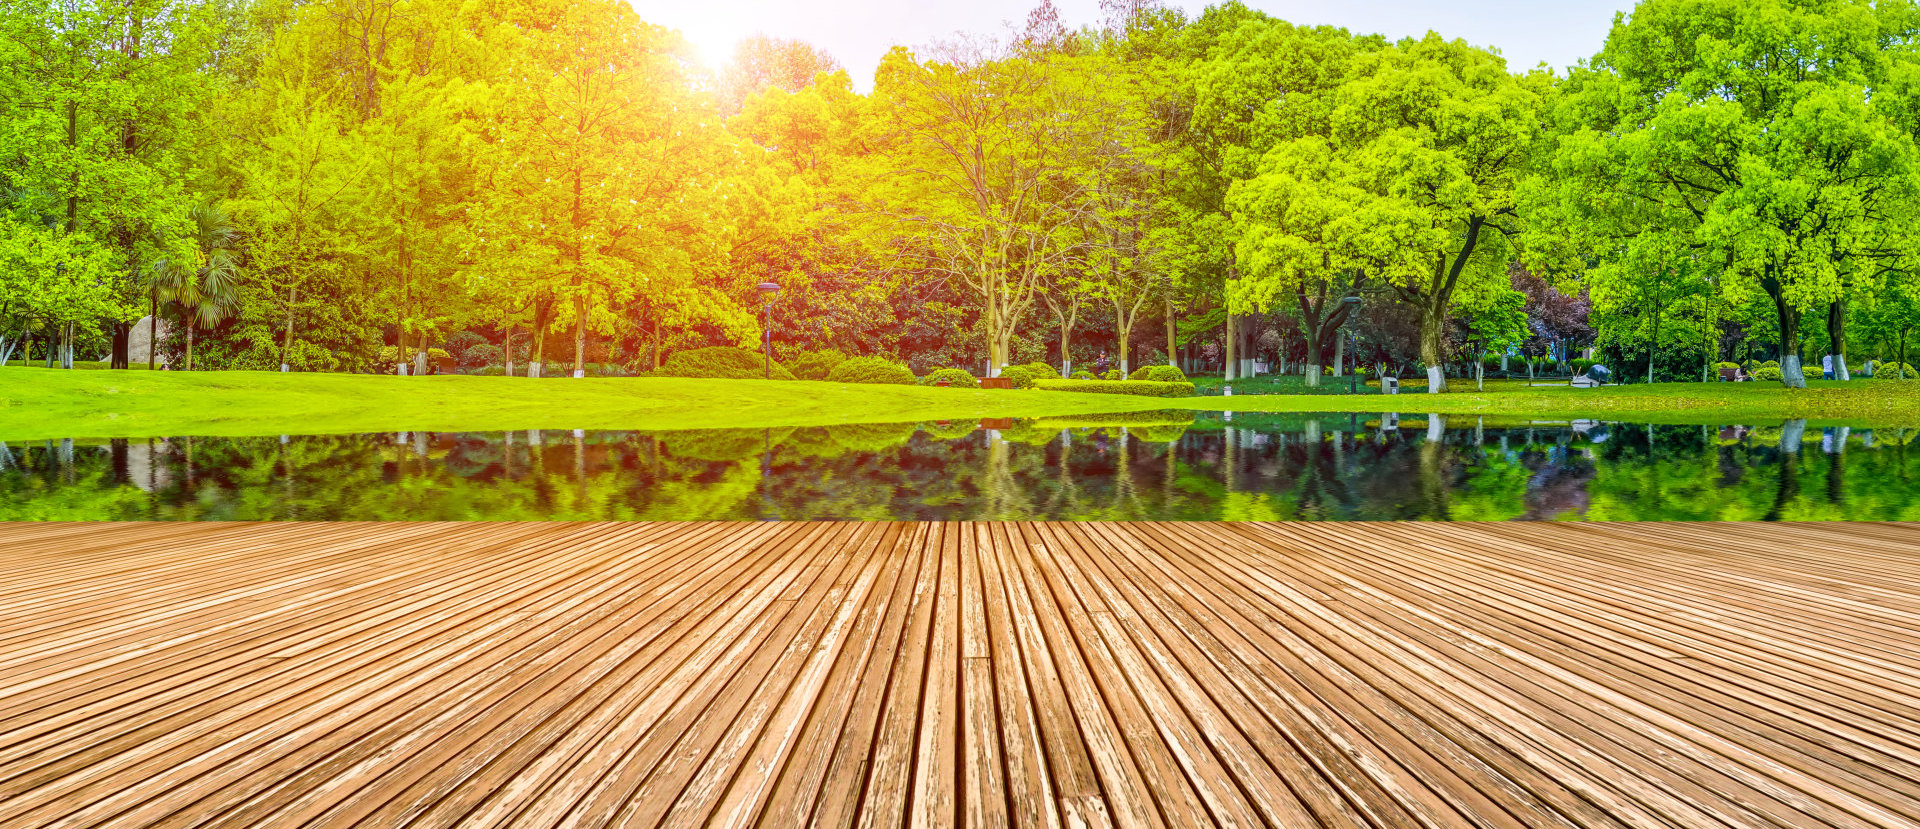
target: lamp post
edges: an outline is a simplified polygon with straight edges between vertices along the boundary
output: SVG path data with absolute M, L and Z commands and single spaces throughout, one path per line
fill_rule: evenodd
M 765 379 L 770 379 L 771 341 L 770 315 L 773 298 L 780 290 L 780 286 L 776 283 L 769 281 L 758 284 L 758 291 L 764 296 L 763 317 L 763 364 Z

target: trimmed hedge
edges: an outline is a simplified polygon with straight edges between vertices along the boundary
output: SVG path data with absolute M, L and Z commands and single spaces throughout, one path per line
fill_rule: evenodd
M 1784 380 L 1784 376 L 1782 370 L 1776 366 L 1767 366 L 1763 365 L 1750 371 L 1750 375 L 1757 381 L 1772 381 L 1779 382 Z
M 1035 362 L 1024 365 L 1026 368 L 1033 372 L 1035 379 L 1061 379 L 1057 370 L 1052 366 L 1044 362 Z
M 1130 381 L 1175 382 L 1185 382 L 1189 379 L 1178 367 L 1166 364 L 1154 364 L 1140 367 L 1125 378 Z M 1330 367 L 1327 372 L 1331 372 Z
M 1084 370 L 1075 370 L 1069 379 L 1078 380 L 1094 380 L 1096 379 L 1091 372 Z
M 1037 379 L 1035 372 L 1030 367 L 1022 365 L 1013 365 L 1002 368 L 998 378 L 1010 380 L 1014 389 L 1032 389 Z
M 1044 380 L 1035 382 L 1034 386 L 1043 390 L 1106 394 L 1116 394 L 1155 397 L 1187 397 L 1193 394 L 1196 386 L 1190 382 L 1165 382 L 1114 380 Z
M 1100 375 L 1101 379 L 1107 381 L 1124 381 L 1126 378 L 1124 374 L 1116 368 L 1105 372 Z
M 674 352 L 657 373 L 662 376 L 697 378 L 745 379 L 760 379 L 766 376 L 764 365 L 764 355 L 760 352 L 734 347 L 711 347 Z M 776 361 L 771 367 L 771 379 L 792 380 L 797 379 L 791 372 Z
M 1902 364 L 1891 362 L 1887 362 L 1876 366 L 1873 379 L 1896 380 L 1911 380 L 1916 379 L 1915 368 L 1911 365 Z
M 945 381 L 950 387 L 977 388 L 980 384 L 970 373 L 962 369 L 954 368 L 940 368 L 932 371 L 920 379 L 919 384 L 927 386 L 933 386 Z
M 846 354 L 834 349 L 827 349 L 802 353 L 785 364 L 797 379 L 806 380 L 825 381 L 835 367 L 847 359 Z
M 850 358 L 836 365 L 827 376 L 827 381 L 840 383 L 914 385 L 919 381 L 907 366 L 882 357 L 870 356 Z

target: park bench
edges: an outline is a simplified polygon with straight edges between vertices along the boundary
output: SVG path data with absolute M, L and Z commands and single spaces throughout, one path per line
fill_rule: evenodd
M 1719 380 L 1727 382 L 1743 382 L 1750 381 L 1752 378 L 1744 372 L 1742 368 L 1736 366 L 1732 368 L 1722 368 L 1718 370 Z
M 1010 378 L 981 378 L 979 381 L 979 387 L 983 389 L 1013 389 L 1013 383 Z

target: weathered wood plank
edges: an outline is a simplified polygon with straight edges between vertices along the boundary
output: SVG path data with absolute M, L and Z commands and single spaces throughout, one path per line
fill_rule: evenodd
M 0 524 L 0 826 L 1104 826 L 1920 826 L 1920 528 L 1912 525 L 1180 524 L 690 524 Z

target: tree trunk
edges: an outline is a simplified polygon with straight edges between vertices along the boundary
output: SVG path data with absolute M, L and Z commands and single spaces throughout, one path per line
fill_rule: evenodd
M 1072 365 L 1070 355 L 1070 340 L 1072 324 L 1072 320 L 1065 316 L 1058 316 L 1057 321 L 1060 325 L 1060 373 L 1062 378 L 1070 378 L 1072 371 Z
M 573 377 L 578 378 L 584 377 L 584 350 L 586 346 L 587 316 L 586 297 L 584 291 L 574 297 L 576 328 L 574 341 L 575 349 L 573 373 Z
M 1780 286 L 1776 283 L 1767 286 L 1774 299 L 1781 333 L 1780 345 L 1781 351 L 1780 360 L 1784 386 L 1797 389 L 1806 389 L 1806 380 L 1802 369 L 1800 352 L 1801 348 L 1799 325 L 1800 313 L 1788 303 Z
M 513 376 L 513 360 L 511 348 L 512 347 L 513 331 L 512 326 L 508 326 L 505 330 L 503 349 L 503 370 L 505 376 Z
M 426 376 L 429 357 L 429 344 L 428 335 L 424 329 L 419 333 L 414 360 L 414 371 L 417 376 Z
M 282 347 L 281 362 L 281 368 L 282 372 L 290 370 L 290 352 L 294 321 L 294 305 L 297 300 L 297 287 L 290 285 L 284 336 Z
M 158 346 L 157 335 L 158 310 L 157 303 L 157 286 L 150 294 L 149 337 L 149 360 L 148 367 L 150 371 L 156 367 Z
M 1323 365 L 1323 350 L 1322 345 L 1310 331 L 1307 336 L 1306 349 L 1305 382 L 1308 387 L 1315 388 L 1319 387 Z
M 1830 339 L 1830 352 L 1834 359 L 1834 378 L 1845 382 L 1851 379 L 1845 355 L 1845 300 L 1837 300 L 1829 305 L 1827 327 Z
M 536 302 L 533 324 L 530 333 L 532 338 L 531 357 L 528 366 L 528 378 L 539 378 L 542 374 L 544 359 L 545 333 L 551 320 L 552 308 L 552 299 Z
M 1655 363 L 1661 317 L 1659 304 L 1655 304 L 1653 308 L 1652 335 L 1649 346 L 1648 355 L 1649 364 L 1648 368 L 1647 381 L 1651 386 L 1655 381 Z
M 1336 335 L 1334 360 L 1332 366 L 1332 373 L 1335 378 L 1343 377 L 1345 371 L 1345 348 L 1347 341 L 1346 337 Z
M 1225 381 L 1230 382 L 1238 379 L 1238 334 L 1237 317 L 1229 311 L 1226 318 L 1224 334 L 1225 351 L 1223 368 Z
M 187 324 L 187 337 L 185 359 L 185 370 L 189 371 L 193 371 L 193 350 L 196 326 L 191 319 Z
M 1178 367 L 1179 363 L 1178 356 L 1178 342 L 1174 303 L 1170 297 L 1165 301 L 1166 315 L 1165 324 L 1167 340 L 1167 347 L 1166 352 L 1169 365 Z
M 110 369 L 122 370 L 130 368 L 130 338 L 132 327 L 132 323 L 116 321 L 112 325 L 112 343 Z M 0 364 L 3 364 L 4 356 L 0 356 Z
M 1436 301 L 1428 305 L 1423 314 L 1420 348 L 1421 359 L 1427 365 L 1428 393 L 1433 394 L 1444 393 L 1447 389 L 1444 365 L 1443 341 L 1445 317 L 1444 303 Z

